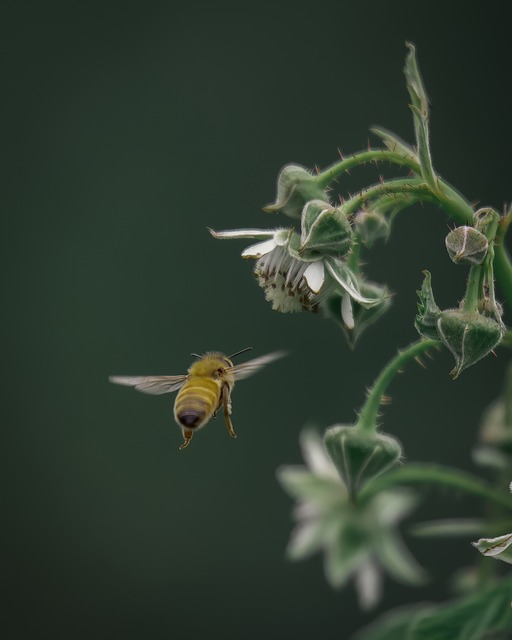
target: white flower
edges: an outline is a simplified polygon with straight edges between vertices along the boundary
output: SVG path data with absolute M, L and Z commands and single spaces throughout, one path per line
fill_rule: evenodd
M 363 504 L 354 503 L 349 498 L 348 492 L 335 467 L 325 450 L 320 436 L 312 431 L 304 431 L 301 437 L 303 456 L 309 468 L 288 466 L 281 467 L 278 471 L 278 478 L 288 493 L 298 501 L 293 513 L 297 524 L 291 536 L 287 550 L 288 556 L 295 560 L 305 558 L 318 551 L 324 551 L 324 567 L 326 578 L 333 587 L 341 587 L 353 576 L 361 608 L 368 609 L 376 605 L 382 595 L 382 568 L 397 579 L 410 584 L 418 584 L 424 580 L 424 573 L 404 545 L 396 529 L 399 522 L 410 513 L 416 502 L 414 495 L 403 489 L 382 491 Z
M 331 254 L 325 255 L 317 251 L 314 257 L 304 259 L 300 254 L 301 237 L 292 228 L 280 228 L 272 230 L 244 229 L 224 231 L 209 230 L 213 237 L 220 239 L 246 238 L 260 240 L 245 249 L 241 254 L 244 259 L 252 258 L 257 260 L 253 273 L 264 290 L 266 299 L 272 303 L 273 309 L 284 313 L 306 311 L 316 312 L 328 300 L 338 299 L 335 315 L 340 318 L 348 330 L 354 329 L 353 303 L 369 308 L 382 304 L 387 298 L 387 292 L 379 290 L 377 296 L 372 290 L 372 297 L 363 295 L 358 277 L 354 274 L 342 259 Z M 333 314 L 333 309 L 329 308 L 329 313 Z

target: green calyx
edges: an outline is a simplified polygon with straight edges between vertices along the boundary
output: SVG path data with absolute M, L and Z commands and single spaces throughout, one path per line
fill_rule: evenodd
M 477 312 L 468 312 L 457 309 L 449 309 L 442 312 L 437 321 L 437 327 L 439 338 L 452 353 L 455 358 L 456 365 L 450 373 L 453 379 L 457 378 L 463 370 L 474 364 L 487 355 L 500 343 L 503 336 L 503 328 L 496 320 L 482 315 Z
M 351 226 L 340 208 L 334 208 L 326 202 L 319 200 L 313 200 L 306 203 L 303 209 L 301 217 L 301 240 L 299 250 L 299 254 L 305 259 L 317 256 L 321 254 L 342 257 L 351 249 L 353 234 Z
M 436 323 L 441 311 L 435 302 L 431 284 L 431 275 L 429 271 L 424 271 L 424 280 L 421 289 L 417 291 L 418 297 L 418 312 L 415 321 L 415 326 L 419 334 L 426 338 L 435 339 L 439 339 Z
M 366 433 L 351 425 L 340 425 L 329 428 L 324 435 L 324 442 L 328 453 L 346 486 L 350 495 L 355 496 L 362 486 L 391 467 L 399 461 L 402 451 L 400 443 L 394 438 L 388 435 L 380 433 Z
M 301 218 L 302 212 L 305 204 L 312 200 L 328 200 L 327 192 L 318 183 L 317 179 L 302 166 L 293 164 L 289 164 L 282 168 L 278 177 L 277 186 L 277 194 L 275 203 L 263 207 L 263 211 L 270 213 L 281 212 L 293 218 Z
M 455 366 L 450 373 L 453 379 L 457 378 L 463 370 L 474 364 L 487 355 L 500 343 L 504 333 L 504 328 L 503 324 L 490 317 L 479 313 L 478 309 L 465 309 L 464 300 L 459 309 L 440 310 L 435 302 L 432 290 L 430 273 L 426 270 L 424 282 L 421 289 L 418 293 L 419 299 L 415 327 L 422 336 L 439 340 L 448 348 L 455 358 Z

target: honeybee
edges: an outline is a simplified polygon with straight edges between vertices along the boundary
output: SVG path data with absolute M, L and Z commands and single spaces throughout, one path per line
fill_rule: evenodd
M 229 356 L 216 352 L 207 352 L 203 355 L 190 354 L 197 358 L 184 375 L 134 377 L 128 376 L 109 376 L 109 382 L 133 387 L 137 390 L 148 394 L 159 395 L 179 390 L 174 403 L 174 416 L 183 433 L 184 441 L 179 448 L 184 449 L 189 444 L 194 432 L 205 426 L 222 406 L 227 429 L 232 438 L 237 437 L 230 419 L 232 410 L 231 395 L 235 382 L 247 378 L 265 365 L 285 355 L 283 352 L 274 352 L 248 361 L 236 366 L 232 363 L 233 358 L 252 349 L 248 347 Z

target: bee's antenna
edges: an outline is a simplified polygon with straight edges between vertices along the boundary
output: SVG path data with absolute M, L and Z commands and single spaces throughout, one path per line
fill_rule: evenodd
M 229 356 L 228 355 L 229 359 L 231 359 L 237 356 L 253 349 L 253 347 L 247 347 Z
M 200 355 L 195 353 L 191 353 L 190 355 L 195 357 L 199 359 L 202 357 Z

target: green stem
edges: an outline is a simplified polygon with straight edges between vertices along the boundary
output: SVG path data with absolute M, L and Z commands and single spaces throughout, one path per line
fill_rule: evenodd
M 316 180 L 319 185 L 323 188 L 327 187 L 336 178 L 342 174 L 357 166 L 373 162 L 382 162 L 387 161 L 405 167 L 418 174 L 421 175 L 421 168 L 417 160 L 413 157 L 407 156 L 402 153 L 385 149 L 370 149 L 366 151 L 357 152 L 346 158 L 334 164 L 317 175 Z
M 463 310 L 470 313 L 478 311 L 478 301 L 482 292 L 482 281 L 481 277 L 482 273 L 482 269 L 481 265 L 473 265 L 470 269 L 468 279 L 464 301 Z
M 509 225 L 512 219 L 512 209 L 506 216 L 500 220 L 496 234 L 494 249 L 494 274 L 500 288 L 500 290 L 510 310 L 512 310 L 512 265 L 511 260 L 505 245 L 505 236 Z
M 474 211 L 467 201 L 452 187 L 447 183 L 438 177 L 437 184 L 438 188 L 435 193 L 439 206 L 455 221 L 459 224 L 473 225 Z
M 447 487 L 480 497 L 508 509 L 512 509 L 512 496 L 507 492 L 497 490 L 477 476 L 452 468 L 436 465 L 415 463 L 407 465 L 383 475 L 366 485 L 361 491 L 359 495 L 360 500 L 367 500 L 383 490 L 402 484 L 432 484 Z
M 351 197 L 343 203 L 343 210 L 346 215 L 354 214 L 368 202 L 383 197 L 387 197 L 394 194 L 402 196 L 408 194 L 419 197 L 417 199 L 432 201 L 433 199 L 432 194 L 428 186 L 422 179 L 413 178 L 407 179 L 397 179 L 383 182 L 372 186 Z
M 439 344 L 438 340 L 424 339 L 422 338 L 401 351 L 399 350 L 397 354 L 386 366 L 379 375 L 368 393 L 366 400 L 360 412 L 356 426 L 359 430 L 371 433 L 375 432 L 379 410 L 383 396 L 389 384 L 395 375 L 411 360 L 418 357 L 429 349 Z
M 317 175 L 316 180 L 321 187 L 326 188 L 336 178 L 345 172 L 357 166 L 372 162 L 387 161 L 407 168 L 418 175 L 421 175 L 421 166 L 416 158 L 403 153 L 384 149 L 375 149 L 355 153 L 328 168 Z M 452 187 L 437 175 L 437 187 L 435 192 L 431 192 L 429 200 L 433 200 L 446 211 L 448 215 L 460 224 L 473 224 L 473 210 L 469 203 Z

